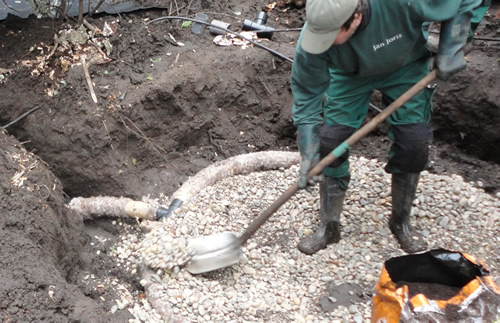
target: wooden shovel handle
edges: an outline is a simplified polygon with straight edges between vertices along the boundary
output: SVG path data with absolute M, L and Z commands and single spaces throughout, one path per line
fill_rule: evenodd
M 308 172 L 307 178 L 308 180 L 322 172 L 324 168 L 330 164 L 347 151 L 362 138 L 374 129 L 383 121 L 415 95 L 426 87 L 436 79 L 436 69 L 435 69 L 404 93 L 396 100 L 361 128 L 353 134 L 345 141 L 325 157 Z M 240 245 L 243 245 L 269 218 L 273 214 L 298 191 L 298 182 L 296 182 L 279 197 L 259 216 L 254 220 L 251 223 L 239 238 Z

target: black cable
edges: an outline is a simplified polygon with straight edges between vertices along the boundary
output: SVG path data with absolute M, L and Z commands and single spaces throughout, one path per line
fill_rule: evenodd
M 37 106 L 24 113 L 16 119 L 6 125 L 2 127 L 1 128 L 5 129 L 15 123 L 19 121 L 27 116 L 40 108 L 41 107 Z
M 273 29 L 272 32 L 285 32 L 298 31 L 302 31 L 302 28 L 288 28 L 286 29 Z M 265 31 L 256 31 L 257 33 L 262 32 L 267 32 Z
M 482 37 L 474 36 L 473 39 L 476 40 L 489 41 L 500 42 L 500 38 L 490 37 Z
M 214 27 L 225 31 L 235 35 L 259 47 L 264 49 L 281 58 L 293 63 L 292 59 L 270 48 L 252 40 L 245 37 L 239 33 L 222 27 L 213 25 L 207 22 L 185 17 L 175 16 L 163 16 L 165 17 L 160 17 L 147 22 L 145 25 L 148 25 L 155 22 L 159 22 L 165 20 L 172 20 L 176 19 L 181 20 L 186 20 Z M 141 28 L 139 31 L 143 30 Z

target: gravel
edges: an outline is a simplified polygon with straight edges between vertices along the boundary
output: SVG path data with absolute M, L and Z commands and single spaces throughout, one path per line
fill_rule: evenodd
M 277 211 L 243 247 L 243 257 L 238 264 L 206 274 L 193 275 L 182 268 L 191 255 L 188 246 L 189 238 L 229 231 L 241 234 L 251 220 L 257 216 L 298 179 L 298 167 L 253 173 L 225 178 L 214 185 L 203 189 L 191 200 L 176 211 L 174 215 L 145 235 L 134 229 L 124 235 L 112 254 L 117 263 L 128 268 L 131 275 L 136 275 L 144 286 L 154 284 L 160 292 L 155 295 L 148 295 L 172 310 L 170 320 L 192 322 L 370 322 L 371 297 L 384 261 L 403 254 L 388 228 L 387 222 L 391 212 L 390 175 L 383 171 L 384 163 L 351 155 L 351 180 L 341 217 L 343 240 L 312 256 L 301 254 L 295 246 L 301 238 L 312 233 L 318 225 L 319 199 L 317 184 L 312 192 L 300 191 Z M 500 195 L 492 196 L 477 187 L 482 183 L 467 183 L 458 175 L 444 176 L 423 171 L 414 205 L 412 222 L 426 236 L 430 249 L 442 248 L 464 252 L 484 261 L 489 267 L 494 280 L 499 281 L 500 257 L 499 249 Z M 127 308 L 135 318 L 132 322 L 163 322 L 165 316 L 158 313 L 148 300 L 125 290 L 114 308 Z M 328 286 L 355 283 L 364 291 L 363 295 L 353 295 L 351 304 L 335 306 L 333 311 L 319 305 L 326 300 L 334 304 L 339 300 L 328 294 Z M 141 266 L 146 266 L 155 272 L 149 281 L 141 277 Z M 161 204 L 167 203 L 168 198 L 163 196 L 155 200 Z

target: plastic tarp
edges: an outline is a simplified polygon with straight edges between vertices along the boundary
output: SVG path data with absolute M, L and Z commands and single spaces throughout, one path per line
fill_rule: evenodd
M 385 262 L 379 280 L 375 289 L 376 293 L 373 298 L 372 309 L 372 323 L 425 322 L 497 322 L 500 317 L 500 290 L 492 278 L 486 265 L 469 254 L 441 249 L 437 249 L 424 253 L 392 258 Z
M 103 13 L 113 14 L 151 8 L 169 8 L 172 1 L 150 0 L 125 1 L 115 0 L 105 0 L 100 6 L 97 11 L 97 13 Z M 27 18 L 30 14 L 38 15 L 38 12 L 36 11 L 34 1 L 26 0 L 0 0 L 0 20 L 5 19 L 9 14 L 23 18 Z M 79 11 L 79 0 L 70 1 L 66 0 L 66 14 L 72 16 L 77 16 Z M 99 0 L 83 0 L 83 13 L 87 13 L 93 9 L 99 2 Z M 61 5 L 61 0 L 47 0 L 43 3 L 48 7 Z M 38 3 L 42 3 L 42 1 L 37 1 Z

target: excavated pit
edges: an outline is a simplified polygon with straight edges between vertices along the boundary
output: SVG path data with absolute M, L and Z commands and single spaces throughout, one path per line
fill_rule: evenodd
M 113 224 L 113 217 L 83 221 L 64 204 L 74 197 L 106 196 L 127 197 L 138 200 L 144 197 L 171 196 L 191 176 L 215 162 L 246 153 L 271 150 L 296 151 L 295 130 L 291 122 L 290 110 L 292 99 L 289 89 L 290 63 L 260 48 L 217 47 L 207 32 L 198 38 L 177 23 L 161 22 L 142 29 L 144 21 L 164 15 L 161 11 L 150 10 L 116 16 L 97 16 L 89 21 L 100 28 L 107 22 L 118 29 L 108 38 L 113 47 L 108 64 L 91 65 L 89 69 L 99 103 L 93 104 L 80 60 L 63 73 L 60 57 L 67 57 L 68 52 L 56 52 L 37 76 L 37 57 L 47 56 L 53 47 L 55 32 L 69 27 L 51 20 L 30 18 L 25 20 L 9 17 L 0 23 L 0 68 L 12 69 L 1 82 L 0 125 L 6 125 L 34 107 L 40 108 L 0 133 L 2 153 L 2 201 L 1 205 L 2 257 L 0 318 L 23 321 L 52 317 L 61 321 L 73 318 L 89 321 L 108 316 L 110 321 L 123 322 L 130 315 L 125 308 L 110 314 L 118 294 L 112 287 L 117 281 L 139 295 L 144 291 L 138 281 L 109 259 L 110 251 L 128 226 L 134 227 L 135 220 L 120 220 L 123 226 Z M 439 84 L 433 124 L 436 140 L 432 148 L 433 174 L 459 174 L 468 181 L 492 194 L 497 193 L 499 185 L 498 170 L 498 50 L 483 41 L 475 41 L 476 49 L 469 56 L 469 67 L 446 84 Z M 263 9 L 257 1 L 245 2 L 227 1 L 223 3 L 206 4 L 203 9 L 208 12 L 219 12 L 235 24 Z M 390 144 L 385 135 L 385 128 L 381 127 L 353 149 L 356 154 L 385 161 Z M 303 21 L 303 10 L 295 7 L 280 7 L 270 12 L 269 21 L 281 28 L 301 27 Z M 275 33 L 272 40 L 262 43 L 292 58 L 298 32 Z M 479 30 L 482 36 L 494 36 L 499 24 L 493 13 Z M 26 175 L 20 186 L 13 185 L 15 174 Z M 174 46 L 169 40 L 169 33 L 185 46 Z M 234 15 L 234 9 L 242 7 L 243 17 Z M 83 53 L 75 49 L 73 58 Z

